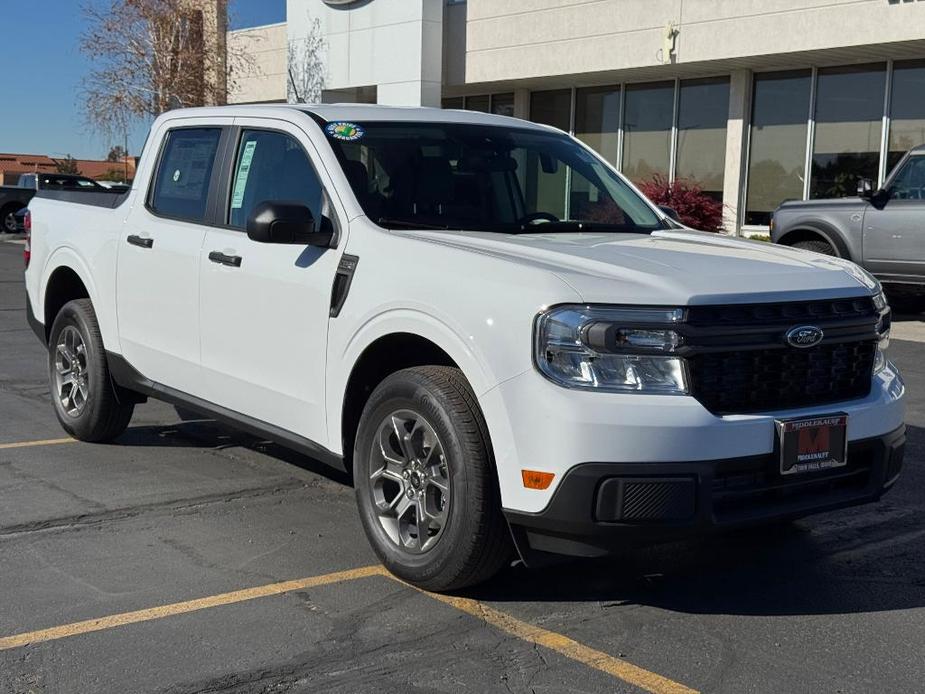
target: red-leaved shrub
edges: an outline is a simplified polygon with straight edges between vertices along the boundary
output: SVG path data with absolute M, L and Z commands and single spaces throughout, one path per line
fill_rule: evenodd
M 673 208 L 677 213 L 682 223 L 692 228 L 704 231 L 721 231 L 723 224 L 723 204 L 706 194 L 699 185 L 689 179 L 677 179 L 671 184 L 666 177 L 657 174 L 652 179 L 642 182 L 638 186 L 645 196 L 655 204 Z

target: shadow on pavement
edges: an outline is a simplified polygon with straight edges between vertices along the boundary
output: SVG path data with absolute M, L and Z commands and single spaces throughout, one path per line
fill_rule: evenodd
M 920 460 L 925 449 L 925 429 L 909 425 L 906 468 L 895 488 L 879 502 L 787 523 L 631 550 L 609 560 L 576 560 L 540 570 L 514 566 L 489 583 L 466 592 L 466 596 L 490 602 L 600 602 L 602 607 L 638 604 L 689 613 L 755 615 L 826 614 L 892 611 L 925 605 L 925 515 L 916 489 L 923 488 L 923 472 L 909 462 Z M 208 419 L 192 419 L 190 414 L 180 413 L 185 420 L 173 425 L 131 427 L 116 443 L 129 446 L 178 446 L 223 449 L 237 446 L 256 451 L 349 486 L 348 476 L 288 449 L 230 429 Z
M 683 613 L 753 615 L 835 614 L 891 611 L 925 606 L 925 514 L 918 492 L 924 482 L 917 462 L 925 445 L 925 429 L 909 426 L 906 467 L 895 488 L 877 502 L 787 523 L 728 533 L 701 539 L 628 550 L 621 556 L 606 560 L 574 561 L 550 568 L 529 570 L 514 566 L 494 581 L 465 593 L 470 597 L 491 602 L 600 602 L 601 606 L 645 604 Z

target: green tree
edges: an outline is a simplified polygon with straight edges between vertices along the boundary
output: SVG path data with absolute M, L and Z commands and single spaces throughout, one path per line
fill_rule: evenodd
M 120 145 L 114 145 L 110 150 L 106 157 L 106 161 L 111 162 L 122 162 L 127 154 L 124 148 Z
M 64 159 L 55 160 L 55 166 L 57 173 L 68 174 L 80 174 L 77 162 L 69 153 Z

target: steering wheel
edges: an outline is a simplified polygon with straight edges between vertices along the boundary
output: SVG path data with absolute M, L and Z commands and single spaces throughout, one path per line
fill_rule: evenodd
M 545 212 L 535 212 L 523 216 L 518 222 L 524 226 L 529 225 L 533 226 L 547 222 L 557 222 L 561 220 L 551 213 Z

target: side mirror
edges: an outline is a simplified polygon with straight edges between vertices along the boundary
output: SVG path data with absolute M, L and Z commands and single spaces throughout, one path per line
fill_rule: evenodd
M 316 222 L 309 208 L 301 203 L 278 201 L 265 201 L 257 206 L 247 221 L 246 228 L 248 237 L 256 242 L 328 247 L 334 235 L 330 224 L 325 224 L 322 216 L 321 230 L 316 230 Z
M 863 199 L 870 199 L 874 193 L 872 181 L 866 178 L 858 179 L 857 188 L 857 196 Z
M 674 220 L 679 222 L 681 221 L 677 211 L 673 208 L 668 206 L 662 205 L 657 206 L 665 215 Z

